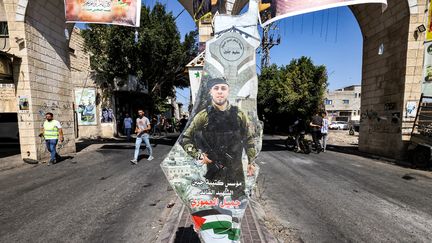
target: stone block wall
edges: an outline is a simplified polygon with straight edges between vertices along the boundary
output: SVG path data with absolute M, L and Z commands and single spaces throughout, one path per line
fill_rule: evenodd
M 70 51 L 70 55 L 71 71 L 74 72 L 74 71 L 79 72 L 89 72 L 90 70 L 90 61 L 89 54 L 85 52 L 84 47 L 84 39 L 80 34 L 80 29 L 76 27 L 74 27 L 70 36 L 70 41 L 69 45 Z
M 364 40 L 363 55 L 361 114 L 361 120 L 359 144 L 359 149 L 370 153 L 399 158 L 404 157 L 409 138 L 407 128 L 412 126 L 412 120 L 405 117 L 405 108 L 407 100 L 418 100 L 421 92 L 420 82 L 423 46 L 423 37 L 414 38 L 414 29 L 424 21 L 424 3 L 419 2 L 414 8 L 406 1 L 388 0 L 388 9 L 383 12 L 380 5 L 374 4 L 357 5 L 351 8 L 357 19 L 361 28 Z M 379 46 L 383 47 L 383 53 L 379 54 Z
M 3 0 L 8 22 L 11 48 L 9 53 L 14 55 L 14 78 L 17 84 L 16 91 L 16 96 L 24 95 L 29 97 L 30 112 L 18 114 L 20 134 L 21 152 L 23 158 L 40 159 L 45 160 L 49 155 L 42 140 L 37 136 L 44 120 L 44 114 L 52 111 L 55 119 L 59 120 L 62 124 L 65 137 L 65 141 L 59 153 L 64 154 L 75 152 L 74 119 L 72 105 L 72 86 L 70 80 L 69 42 L 65 37 L 64 32 L 65 28 L 70 27 L 65 24 L 64 11 L 64 2 L 60 0 L 47 1 L 37 0 L 27 2 L 20 0 Z

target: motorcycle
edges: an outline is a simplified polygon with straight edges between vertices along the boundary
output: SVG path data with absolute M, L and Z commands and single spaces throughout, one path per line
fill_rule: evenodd
M 291 135 L 290 133 L 285 141 L 285 145 L 287 149 L 288 150 L 293 151 L 304 152 L 302 153 L 307 154 L 311 153 L 311 147 L 309 143 L 304 138 L 305 133 L 296 134 L 292 133 Z M 296 136 L 299 136 L 299 148 L 297 148 L 296 140 Z

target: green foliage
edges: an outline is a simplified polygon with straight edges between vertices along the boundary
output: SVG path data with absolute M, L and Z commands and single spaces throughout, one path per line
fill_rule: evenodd
M 92 69 L 96 71 L 96 80 L 98 84 L 109 96 L 114 89 L 116 81 L 119 85 L 126 80 L 129 74 L 137 75 L 139 82 L 148 87 L 153 109 L 157 110 L 166 101 L 166 97 L 175 95 L 174 87 L 187 87 L 189 82 L 184 66 L 197 55 L 197 46 L 195 41 L 198 31 L 193 31 L 186 35 L 183 42 L 180 41 L 180 35 L 173 16 L 171 12 L 167 13 L 164 5 L 157 3 L 152 9 L 143 6 L 141 10 L 141 18 L 140 27 L 136 29 L 123 26 L 90 24 L 88 29 L 81 31 L 85 41 L 85 49 L 91 53 L 90 61 Z M 139 34 L 138 42 L 135 44 L 135 29 Z
M 279 67 L 275 65 L 262 69 L 259 79 L 258 104 L 258 110 L 262 120 L 264 120 L 266 127 L 280 128 L 287 127 L 287 122 L 297 117 L 307 120 L 318 110 L 322 108 L 324 95 L 327 85 L 327 73 L 325 65 L 315 66 L 310 58 L 302 57 L 301 58 L 292 60 L 288 65 Z

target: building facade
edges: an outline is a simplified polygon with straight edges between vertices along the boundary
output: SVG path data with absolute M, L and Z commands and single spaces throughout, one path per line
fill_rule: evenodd
M 46 112 L 52 112 L 63 124 L 65 140 L 61 153 L 75 153 L 74 87 L 71 78 L 71 65 L 68 35 L 72 32 L 73 24 L 65 24 L 64 0 L 43 1 L 39 0 L 0 0 L 0 20 L 2 28 L 0 34 L 0 55 L 2 70 L 0 89 L 0 114 L 16 115 L 20 141 L 22 158 L 40 159 L 48 156 L 43 141 L 37 136 Z M 361 109 L 361 122 L 359 142 L 359 149 L 366 152 L 398 158 L 402 157 L 409 142 L 413 119 L 406 116 L 406 107 L 409 102 L 419 100 L 422 89 L 424 45 L 425 38 L 424 33 L 417 33 L 417 27 L 426 22 L 427 0 L 388 0 L 388 7 L 384 12 L 380 4 L 362 4 L 349 6 L 359 25 L 363 36 L 363 52 Z M 232 8 L 234 13 L 239 12 L 247 1 L 237 1 Z M 191 12 L 192 1 L 181 0 L 187 10 Z M 7 39 L 4 34 L 7 24 Z M 205 38 L 199 39 L 205 42 Z M 116 108 L 111 108 L 116 112 Z
M 325 108 L 331 121 L 343 121 L 360 120 L 361 94 L 361 85 L 352 85 L 333 91 L 328 91 L 324 100 Z

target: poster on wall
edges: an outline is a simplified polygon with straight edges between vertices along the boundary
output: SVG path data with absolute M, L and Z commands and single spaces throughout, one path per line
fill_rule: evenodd
M 78 116 L 78 125 L 97 125 L 96 116 L 96 93 L 95 89 L 83 88 L 77 88 L 79 89 L 75 89 L 75 103 L 77 107 L 76 111 Z
M 19 109 L 19 113 L 24 113 L 29 112 L 29 101 L 27 96 L 18 96 L 18 103 Z
M 432 42 L 427 42 L 429 43 L 425 43 L 425 46 L 424 51 L 425 49 L 424 60 L 423 77 L 424 77 L 423 81 L 428 83 L 432 81 Z
M 406 106 L 406 117 L 412 117 L 410 118 L 416 117 L 417 111 L 417 103 L 419 102 L 415 101 L 407 101 Z
M 112 123 L 114 121 L 114 117 L 113 110 L 110 108 L 103 108 L 101 112 L 101 123 Z
M 75 23 L 79 22 L 90 23 L 111 24 L 128 26 L 139 27 L 140 23 L 141 0 L 65 0 L 65 10 L 66 22 L 71 23 Z
M 387 0 L 323 0 L 319 1 L 315 0 L 261 0 L 260 16 L 260 20 L 263 26 L 267 25 L 273 22 L 283 18 L 307 13 L 321 10 L 330 8 L 337 7 L 352 5 L 356 4 L 373 3 L 383 3 L 383 10 L 387 5 Z

